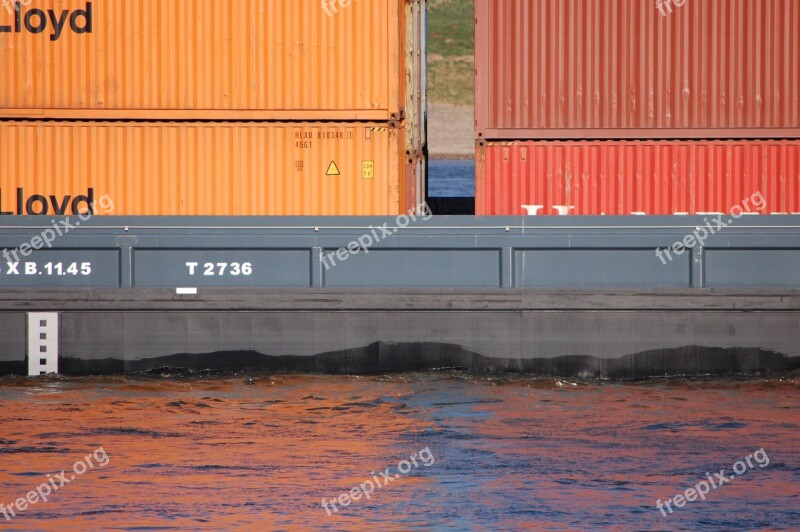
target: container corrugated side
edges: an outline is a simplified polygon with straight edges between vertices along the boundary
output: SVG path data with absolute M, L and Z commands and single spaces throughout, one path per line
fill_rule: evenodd
M 767 203 L 760 214 L 800 214 L 800 141 L 559 141 L 521 141 L 489 143 L 477 149 L 476 210 L 478 215 L 554 215 L 562 213 L 572 215 L 657 215 L 727 213 L 755 195 L 763 197 Z
M 35 118 L 103 119 L 300 120 L 400 120 L 408 84 L 419 82 L 408 78 L 405 62 L 406 12 L 405 0 L 359 0 L 344 6 L 312 0 L 94 0 L 40 0 L 21 7 L 21 32 L 0 33 L 0 116 Z M 76 10 L 87 11 L 91 4 L 92 33 L 76 33 L 68 21 L 56 40 L 50 20 L 41 34 L 25 30 L 24 20 L 32 10 L 53 10 L 56 18 L 66 9 L 70 21 Z M 0 7 L 0 26 L 16 27 L 14 11 Z M 83 31 L 88 17 L 77 12 L 76 28 Z M 33 15 L 29 24 L 37 29 L 41 18 Z
M 687 0 L 679 8 L 673 0 L 662 0 L 663 16 L 654 0 L 476 0 L 476 137 L 493 140 L 568 139 L 800 138 L 800 3 L 796 0 Z
M 107 194 L 115 204 L 113 215 L 398 215 L 414 207 L 407 204 L 403 129 L 387 128 L 385 124 L 320 123 L 316 124 L 202 123 L 126 123 L 0 122 L 0 210 L 12 214 L 53 214 L 66 196 L 88 195 L 89 188 L 95 200 Z M 26 209 L 30 199 L 33 210 Z M 22 209 L 17 205 L 20 194 Z

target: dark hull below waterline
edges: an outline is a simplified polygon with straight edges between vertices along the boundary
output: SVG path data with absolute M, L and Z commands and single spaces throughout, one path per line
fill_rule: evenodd
M 138 360 L 61 358 L 60 373 L 69 376 L 104 375 L 155 372 L 178 373 L 251 372 L 365 375 L 448 369 L 459 369 L 490 373 L 520 373 L 536 377 L 553 377 L 610 380 L 622 380 L 682 376 L 696 377 L 703 376 L 779 376 L 800 370 L 800 357 L 792 357 L 769 350 L 753 348 L 716 348 L 696 346 L 655 350 L 613 358 L 600 358 L 592 356 L 565 356 L 550 358 L 513 359 L 487 357 L 457 345 L 429 343 L 389 343 L 379 342 L 364 347 L 323 353 L 311 356 L 271 356 L 251 351 L 180 354 Z M 24 363 L 0 363 L 0 373 L 24 374 Z

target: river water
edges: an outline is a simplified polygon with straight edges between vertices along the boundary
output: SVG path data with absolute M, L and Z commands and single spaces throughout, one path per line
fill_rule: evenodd
M 475 197 L 475 160 L 445 160 L 430 159 L 428 173 L 429 177 L 428 192 L 431 197 Z
M 7 508 L 36 488 L 49 499 L 13 506 L 16 515 L 8 520 L 0 513 L 2 530 L 308 530 L 312 529 L 381 530 L 596 530 L 797 529 L 800 518 L 800 379 L 653 381 L 622 384 L 488 377 L 458 371 L 376 377 L 293 376 L 237 376 L 194 378 L 171 376 L 84 378 L 0 379 L 0 502 Z M 739 460 L 741 474 L 696 500 L 663 515 L 655 506 L 721 471 L 728 477 Z

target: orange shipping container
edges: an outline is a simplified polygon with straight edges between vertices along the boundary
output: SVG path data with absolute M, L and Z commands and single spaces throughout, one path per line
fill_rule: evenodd
M 477 148 L 476 213 L 480 215 L 629 215 L 636 214 L 657 215 L 727 213 L 754 196 L 765 198 L 763 208 L 751 210 L 755 214 L 800 214 L 800 141 L 566 141 L 560 142 L 521 141 L 488 143 Z
M 35 215 L 71 214 L 72 201 L 79 195 L 98 199 L 107 194 L 116 205 L 110 215 L 398 215 L 421 203 L 414 167 L 405 156 L 403 129 L 388 128 L 380 124 L 354 124 L 162 123 L 118 123 L 0 122 L 0 209 L 4 214 Z
M 0 87 L 0 117 L 84 119 L 319 120 L 400 120 L 409 104 L 408 98 L 421 95 L 422 64 L 415 60 L 423 24 L 412 4 L 402 0 L 353 0 L 348 4 L 315 0 L 34 0 L 22 3 L 19 10 L 0 7 Z
M 800 0 L 530 0 L 476 0 L 476 137 L 492 140 L 620 138 L 650 139 L 655 138 L 800 138 Z

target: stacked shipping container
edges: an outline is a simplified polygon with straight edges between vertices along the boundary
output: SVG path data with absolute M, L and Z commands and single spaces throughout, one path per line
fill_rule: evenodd
M 763 193 L 769 213 L 800 213 L 800 141 L 800 33 L 800 4 L 794 0 L 706 0 L 678 5 L 667 0 L 660 3 L 635 0 L 476 0 L 476 119 L 477 159 L 476 208 L 478 214 L 634 214 L 665 214 L 727 212 L 755 192 Z
M 424 1 L 385 0 L 379 2 L 321 3 L 317 0 L 181 0 L 117 0 L 109 2 L 78 0 L 35 0 L 14 10 L 0 10 L 0 78 L 0 211 L 10 212 L 14 195 L 77 195 L 91 188 L 114 199 L 116 215 L 397 215 L 419 204 L 424 194 Z

